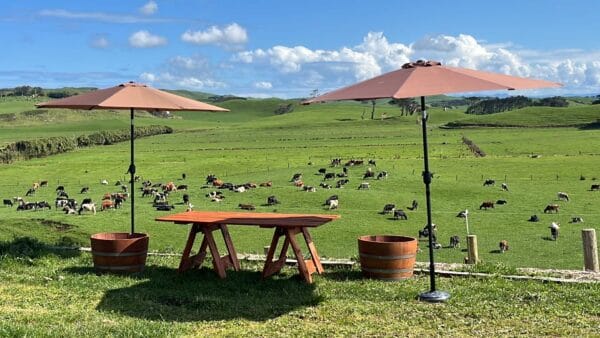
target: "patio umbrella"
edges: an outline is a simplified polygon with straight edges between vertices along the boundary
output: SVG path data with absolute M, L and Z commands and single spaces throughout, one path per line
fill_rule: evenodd
M 131 161 L 128 171 L 131 176 L 131 234 L 135 234 L 134 197 L 134 186 L 136 169 L 134 159 L 134 110 L 159 111 L 219 111 L 221 112 L 229 110 L 223 108 L 201 102 L 152 88 L 140 83 L 128 82 L 114 87 L 98 90 L 74 96 L 42 103 L 37 105 L 38 107 L 49 108 L 62 108 L 87 110 L 98 109 L 130 109 L 130 150 Z
M 420 97 L 423 140 L 424 168 L 422 175 L 425 186 L 427 213 L 427 224 L 429 235 L 430 281 L 430 290 L 419 295 L 420 300 L 432 302 L 445 302 L 449 297 L 448 293 L 436 290 L 432 231 L 430 186 L 432 175 L 429 170 L 427 134 L 426 122 L 428 117 L 425 107 L 425 96 L 453 93 L 495 90 L 506 90 L 527 89 L 549 87 L 557 87 L 561 84 L 547 81 L 530 79 L 468 69 L 443 66 L 439 62 L 418 60 L 417 62 L 404 64 L 401 69 L 384 74 L 322 95 L 303 102 L 307 104 L 319 102 L 346 100 L 373 100 L 383 98 L 399 99 L 404 98 Z

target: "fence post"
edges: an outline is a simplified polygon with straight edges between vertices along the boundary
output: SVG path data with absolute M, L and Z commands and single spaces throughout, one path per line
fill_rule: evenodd
M 467 264 L 476 264 L 479 262 L 478 257 L 477 239 L 476 235 L 468 235 L 467 238 L 467 249 L 468 251 Z
M 600 272 L 598 257 L 598 250 L 595 229 L 582 229 L 582 234 L 584 257 L 584 269 L 587 271 Z

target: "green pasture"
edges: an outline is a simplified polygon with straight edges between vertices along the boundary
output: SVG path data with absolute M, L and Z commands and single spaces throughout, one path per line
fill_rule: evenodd
M 357 103 L 338 103 L 295 107 L 293 113 L 274 115 L 272 110 L 291 101 L 273 100 L 224 101 L 221 106 L 231 109 L 230 113 L 175 112 L 173 119 L 157 119 L 143 112 L 136 114 L 136 125 L 162 124 L 174 127 L 175 133 L 136 140 L 136 167 L 143 179 L 164 183 L 187 184 L 194 210 L 236 210 L 239 203 L 252 203 L 262 212 L 339 213 L 342 218 L 312 231 L 320 256 L 351 259 L 357 255 L 356 237 L 370 234 L 394 234 L 414 236 L 426 224 L 424 190 L 421 175 L 423 163 L 421 129 L 416 116 L 401 116 L 398 107 L 377 104 L 376 120 L 370 120 L 370 106 Z M 580 127 L 596 122 L 600 115 L 594 106 L 579 105 L 568 108 L 539 108 L 475 117 L 465 115 L 462 110 L 430 109 L 429 136 L 431 168 L 435 175 L 432 185 L 433 221 L 439 226 L 438 240 L 447 246 L 451 235 L 460 235 L 463 249 L 436 249 L 436 261 L 463 262 L 466 230 L 464 220 L 455 216 L 461 210 L 468 209 L 470 230 L 478 236 L 480 258 L 486 263 L 525 267 L 580 269 L 583 265 L 580 230 L 584 228 L 600 228 L 600 192 L 588 191 L 600 176 L 600 147 L 598 130 Z M 4 198 L 21 197 L 34 182 L 47 180 L 51 183 L 26 200 L 54 202 L 56 185 L 63 185 L 71 196 L 81 200 L 80 188 L 90 186 L 90 196 L 98 203 L 104 193 L 118 191 L 117 179 L 126 184 L 129 161 L 129 143 L 90 148 L 46 158 L 18 162 L 0 167 L 0 194 Z M 0 241 L 11 241 L 16 237 L 31 236 L 48 243 L 88 245 L 88 234 L 105 231 L 129 231 L 129 206 L 128 201 L 123 209 L 73 216 L 56 211 L 18 212 L 8 207 L 0 207 Z M 62 116 L 62 120 L 2 122 L 0 141 L 5 143 L 22 139 L 62 135 L 78 135 L 106 129 L 126 129 L 129 123 L 128 112 L 76 112 L 58 110 L 47 113 Z M 149 199 L 136 190 L 136 230 L 150 234 L 152 250 L 181 252 L 187 235 L 188 226 L 155 222 L 154 218 L 166 213 L 153 210 Z M 369 180 L 370 190 L 357 190 L 367 165 L 350 168 L 350 183 L 343 189 L 319 189 L 322 177 L 317 174 L 319 167 L 338 174 L 343 169 L 329 167 L 330 159 L 376 159 L 375 172 L 386 170 L 390 177 L 385 180 Z M 273 181 L 273 188 L 258 188 L 241 194 L 225 191 L 226 199 L 220 203 L 210 202 L 204 195 L 213 188 L 202 188 L 207 174 L 215 174 L 224 181 L 237 183 Z M 269 230 L 232 226 L 230 230 L 238 252 L 260 253 L 273 235 Z M 385 204 L 392 203 L 405 210 L 414 198 L 419 202 L 419 210 L 408 212 L 408 221 L 398 221 L 379 213 Z M 524 128 L 439 128 L 451 122 L 489 124 L 489 120 L 508 121 Z M 294 173 L 302 173 L 304 183 L 318 187 L 315 193 L 304 192 L 293 186 L 290 179 Z M 463 135 L 472 140 L 488 155 L 477 159 L 461 141 Z M 504 199 L 509 203 L 486 211 L 477 209 L 482 201 Z M 339 194 L 340 210 L 329 211 L 322 203 L 332 194 Z M 562 223 L 559 241 L 548 241 L 551 221 Z M 183 192 L 175 192 L 169 198 L 179 212 L 186 209 L 181 203 Z M 561 204 L 560 214 L 543 214 L 544 206 L 551 203 Z M 497 253 L 498 241 L 508 239 L 511 249 L 504 254 Z M 269 195 L 275 195 L 282 203 L 272 208 L 264 205 Z M 571 202 L 556 201 L 558 191 L 570 193 Z M 484 179 L 496 179 L 496 187 L 482 187 Z M 572 216 L 584 217 L 584 224 L 569 224 Z M 540 223 L 526 222 L 533 213 L 542 218 Z M 509 184 L 509 193 L 499 189 L 502 182 Z M 104 178 L 111 182 L 107 187 L 99 184 Z M 425 261 L 427 249 L 417 259 Z M 33 109 L 31 104 L 17 109 Z M 6 109 L 0 103 L 0 114 Z

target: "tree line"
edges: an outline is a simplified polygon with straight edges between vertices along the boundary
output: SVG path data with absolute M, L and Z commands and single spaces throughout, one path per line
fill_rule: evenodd
M 560 107 L 567 107 L 568 103 L 565 98 L 558 96 L 539 99 L 536 100 L 528 98 L 524 96 L 512 96 L 514 97 L 500 98 L 495 98 L 479 101 L 469 106 L 466 111 L 467 114 L 473 114 L 477 115 L 490 114 L 533 106 Z

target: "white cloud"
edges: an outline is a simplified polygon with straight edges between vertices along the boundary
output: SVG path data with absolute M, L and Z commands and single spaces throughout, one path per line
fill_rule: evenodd
M 155 35 L 153 35 L 147 31 L 142 30 L 132 34 L 129 38 L 129 43 L 132 47 L 139 48 L 145 48 L 156 47 L 164 45 L 168 42 L 165 38 Z
M 93 48 L 104 49 L 104 48 L 108 48 L 110 44 L 107 38 L 103 36 L 97 36 L 93 38 L 90 43 Z
M 37 12 L 37 16 L 44 17 L 67 19 L 75 20 L 96 21 L 114 23 L 123 23 L 127 24 L 136 23 L 150 23 L 169 22 L 174 21 L 169 19 L 149 18 L 139 17 L 128 15 L 118 15 L 110 13 L 96 12 L 74 12 L 61 9 L 52 9 L 48 10 L 42 10 Z
M 193 76 L 185 76 L 175 75 L 168 72 L 165 72 L 157 74 L 148 72 L 144 72 L 138 76 L 142 81 L 149 82 L 162 86 L 165 86 L 171 88 L 179 88 L 195 90 L 213 90 L 225 88 L 227 87 L 225 83 L 207 78 L 203 79 Z
M 145 72 L 139 75 L 140 79 L 145 82 L 149 82 L 151 83 L 156 81 L 156 75 L 152 73 Z
M 227 48 L 239 48 L 248 41 L 246 29 L 236 23 L 231 24 L 221 28 L 213 25 L 204 31 L 193 31 L 189 30 L 182 34 L 181 38 L 183 41 L 199 45 L 212 44 Z
M 140 13 L 144 14 L 145 15 L 150 15 L 154 14 L 158 10 L 158 6 L 156 2 L 151 0 L 152 1 L 150 1 L 144 5 L 139 9 Z
M 264 89 L 264 90 L 268 89 L 272 89 L 273 86 L 272 83 L 271 83 L 267 81 L 258 81 L 260 82 L 256 82 L 253 84 L 254 88 L 259 89 Z

